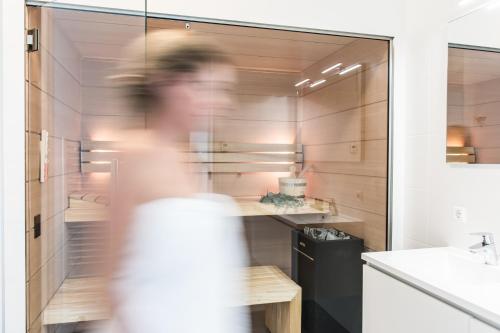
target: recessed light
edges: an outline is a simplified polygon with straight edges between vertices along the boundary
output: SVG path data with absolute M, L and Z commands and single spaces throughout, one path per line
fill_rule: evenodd
M 305 83 L 310 81 L 310 79 L 305 79 L 295 84 L 295 87 L 297 87 L 304 84 Z
M 359 64 L 355 64 L 357 65 L 353 65 L 348 67 L 340 72 L 339 75 L 343 75 L 356 69 L 361 67 L 363 65 Z
M 338 63 L 332 66 L 327 68 L 320 73 L 324 74 L 330 71 L 340 67 L 342 64 L 343 63 Z
M 309 86 L 311 88 L 312 88 L 321 84 L 327 81 L 324 79 L 323 79 L 321 80 L 316 81 Z

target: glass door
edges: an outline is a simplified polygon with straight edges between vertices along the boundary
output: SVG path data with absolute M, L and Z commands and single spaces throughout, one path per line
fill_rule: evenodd
M 54 331 L 77 332 L 84 331 L 89 322 L 107 318 L 107 308 L 105 298 L 101 292 L 108 226 L 105 218 L 108 202 L 106 194 L 110 179 L 108 174 L 88 173 L 80 158 L 92 152 L 83 150 L 90 140 L 113 141 L 118 131 L 124 128 L 145 128 L 145 117 L 128 112 L 120 103 L 112 83 L 113 74 L 121 62 L 126 61 L 124 47 L 136 38 L 143 36 L 145 32 L 144 10 L 132 12 L 128 15 L 103 13 L 84 10 L 61 9 L 44 6 L 27 6 L 26 31 L 28 44 L 26 54 L 26 197 L 27 317 L 28 332 Z

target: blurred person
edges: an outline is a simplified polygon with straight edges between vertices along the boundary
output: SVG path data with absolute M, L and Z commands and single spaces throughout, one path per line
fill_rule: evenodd
M 227 56 L 216 44 L 191 32 L 170 30 L 150 33 L 144 38 L 134 42 L 131 47 L 131 57 L 115 78 L 134 110 L 147 113 L 147 130 L 125 132 L 120 143 L 122 152 L 114 176 L 115 190 L 112 198 L 111 259 L 109 263 L 109 297 L 112 311 L 111 318 L 99 331 L 107 333 L 169 332 L 244 333 L 251 331 L 246 307 L 235 307 L 245 288 L 238 280 L 238 267 L 247 266 L 246 244 L 237 207 L 229 197 L 215 194 L 203 194 L 196 171 L 190 168 L 178 146 L 189 141 L 189 134 L 196 126 L 196 119 L 211 115 L 214 109 L 230 109 L 236 74 Z

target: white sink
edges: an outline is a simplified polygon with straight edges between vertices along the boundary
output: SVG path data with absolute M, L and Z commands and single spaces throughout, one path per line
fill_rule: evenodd
M 384 271 L 414 286 L 481 317 L 494 319 L 494 322 L 500 322 L 500 266 L 485 265 L 483 254 L 473 254 L 468 251 L 447 247 L 445 248 L 435 248 L 385 252 L 378 252 L 364 253 L 363 258 L 369 265 Z
M 415 272 L 419 271 L 421 275 L 433 280 L 440 280 L 446 283 L 450 283 L 464 285 L 479 285 L 500 283 L 500 268 L 497 266 L 485 265 L 482 254 L 473 254 L 466 251 L 452 248 L 437 248 L 414 251 L 409 251 L 404 255 L 405 265 L 407 268 Z

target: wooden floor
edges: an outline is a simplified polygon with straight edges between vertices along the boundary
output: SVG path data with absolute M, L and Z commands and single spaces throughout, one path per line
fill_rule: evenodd
M 102 278 L 92 277 L 87 277 L 83 278 L 66 279 L 54 297 L 53 297 L 43 313 L 43 325 L 72 323 L 101 320 L 109 318 L 109 312 L 103 296 L 104 284 Z M 245 268 L 242 273 L 242 279 L 249 286 L 249 291 L 246 297 L 243 297 L 238 305 L 253 305 L 288 302 L 294 300 L 300 292 L 300 287 L 293 282 L 290 278 L 275 266 L 259 266 Z

